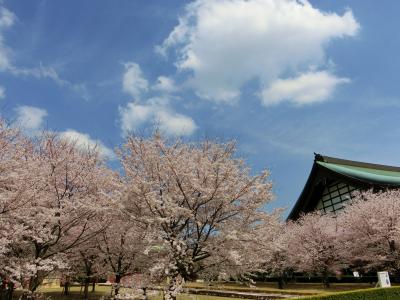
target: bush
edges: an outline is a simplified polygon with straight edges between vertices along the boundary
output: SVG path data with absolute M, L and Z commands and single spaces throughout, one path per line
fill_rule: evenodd
M 343 275 L 339 277 L 333 276 L 329 276 L 329 282 L 332 283 L 375 283 L 379 280 L 378 279 L 376 274 L 372 275 L 366 275 L 359 277 L 355 277 L 352 275 Z M 294 276 L 293 278 L 289 278 L 289 282 L 292 281 L 299 283 L 321 283 L 323 279 L 322 277 L 318 276 Z M 390 276 L 391 282 L 397 282 L 398 278 L 394 278 L 393 274 Z
M 396 300 L 400 299 L 400 287 L 394 287 L 390 288 L 378 288 L 359 290 L 348 292 L 340 292 L 332 294 L 328 294 L 316 296 L 296 298 L 296 299 L 313 300 Z

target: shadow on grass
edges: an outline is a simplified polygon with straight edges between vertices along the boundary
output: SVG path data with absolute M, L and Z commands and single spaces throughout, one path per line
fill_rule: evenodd
M 43 293 L 48 299 L 48 296 L 52 300 L 67 300 L 80 299 L 80 300 L 84 298 L 83 291 L 80 287 L 71 287 L 69 295 L 63 295 L 63 290 L 60 286 L 56 288 L 39 288 L 38 292 Z M 89 292 L 89 300 L 96 300 L 101 298 L 101 297 L 110 295 L 111 288 L 107 286 L 96 286 L 95 292 Z M 20 290 L 16 290 L 13 297 L 13 300 L 18 300 L 22 293 Z

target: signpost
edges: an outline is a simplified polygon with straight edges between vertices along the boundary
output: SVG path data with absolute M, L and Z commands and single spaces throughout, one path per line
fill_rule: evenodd
M 378 278 L 378 285 L 383 288 L 390 287 L 391 285 L 389 275 L 387 271 L 377 272 Z

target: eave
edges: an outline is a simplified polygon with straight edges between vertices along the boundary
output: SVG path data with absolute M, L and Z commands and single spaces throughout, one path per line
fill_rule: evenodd
M 309 176 L 303 190 L 290 213 L 287 220 L 295 220 L 303 213 L 307 213 L 314 210 L 319 199 L 318 196 L 322 193 L 322 189 L 328 180 L 336 180 L 345 182 L 359 189 L 378 188 L 376 189 L 395 188 L 400 187 L 400 168 L 391 166 L 367 163 L 336 158 L 315 154 L 314 162 Z

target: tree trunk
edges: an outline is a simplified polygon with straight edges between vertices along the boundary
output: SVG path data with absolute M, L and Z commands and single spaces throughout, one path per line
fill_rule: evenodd
M 326 272 L 323 276 L 323 284 L 325 288 L 330 288 L 329 276 Z
M 84 299 L 87 300 L 88 298 L 88 293 L 90 281 L 90 278 L 88 277 L 86 277 L 84 283 Z
M 178 294 L 184 283 L 184 281 L 180 274 L 173 274 L 169 279 L 168 283 L 168 287 L 165 293 L 164 294 L 164 300 L 176 300 Z
M 8 285 L 8 290 L 7 295 L 8 293 L 8 299 L 6 300 L 12 300 L 13 296 L 14 288 L 14 284 L 13 282 L 9 282 Z
M 279 277 L 278 278 L 278 287 L 279 289 L 283 289 L 285 285 L 285 281 L 283 277 L 281 276 Z
M 118 273 L 117 272 L 115 279 L 116 286 L 115 289 L 115 295 L 118 295 L 120 287 L 121 277 L 122 276 Z
M 88 298 L 89 287 L 92 276 L 92 269 L 91 271 L 92 264 L 86 262 L 85 260 L 86 271 L 84 283 L 84 299 L 87 300 Z
M 64 284 L 64 290 L 63 294 L 65 295 L 69 295 L 69 283 L 70 285 L 69 280 L 69 278 L 67 277 Z
M 167 290 L 164 294 L 164 300 L 176 300 L 176 295 L 173 290 L 172 290 L 170 286 L 169 286 Z
M 148 300 L 147 291 L 147 287 L 144 287 L 142 288 L 143 292 L 143 300 Z
M 11 282 L 7 282 L 7 283 L 3 280 L 1 278 L 0 285 L 0 300 L 12 300 L 14 288 L 14 284 Z
M 2 278 L 0 278 L 1 283 L 0 286 L 0 300 L 4 300 L 6 299 L 6 295 L 5 297 L 7 290 L 5 287 L 5 284 Z
M 92 288 L 91 292 L 95 292 L 96 281 L 95 278 L 92 282 Z
M 41 282 L 41 281 L 38 274 L 35 275 L 37 276 L 34 276 L 30 277 L 29 286 L 29 291 L 33 292 L 37 291 L 36 290 L 39 286 Z

